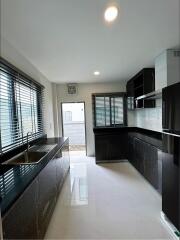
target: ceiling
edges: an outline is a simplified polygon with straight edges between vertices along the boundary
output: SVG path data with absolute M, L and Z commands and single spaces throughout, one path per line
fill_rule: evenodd
M 120 11 L 118 18 L 113 24 L 108 25 L 104 20 L 103 15 L 105 9 L 112 1 L 102 0 L 1 0 L 1 33 L 4 38 L 24 56 L 42 73 L 52 82 L 62 83 L 69 82 L 114 82 L 127 80 L 142 68 L 154 66 L 154 58 L 165 49 L 179 46 L 180 29 L 179 22 L 179 0 L 114 0 Z M 96 69 L 101 72 L 101 76 L 94 76 L 93 73 Z

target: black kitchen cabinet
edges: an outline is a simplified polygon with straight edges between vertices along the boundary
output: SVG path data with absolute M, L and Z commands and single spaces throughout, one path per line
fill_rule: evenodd
M 57 189 L 58 193 L 59 193 L 62 187 L 63 181 L 68 171 L 70 165 L 69 152 L 69 146 L 67 142 L 56 154 L 54 158 L 56 162 L 56 181 Z
M 134 154 L 134 137 L 128 134 L 128 159 L 131 164 L 135 167 Z
M 38 235 L 41 240 L 43 238 L 50 220 L 56 201 L 57 186 L 56 169 L 56 162 L 54 158 L 53 158 L 40 173 L 38 177 Z
M 134 97 L 134 82 L 135 81 L 132 80 L 128 81 L 128 82 L 126 86 L 127 94 L 127 96 L 132 97 Z
M 32 183 L 25 191 L 3 218 L 2 224 L 3 226 L 3 235 L 4 239 L 38 239 L 37 217 L 37 200 L 38 186 L 38 182 L 36 178 Z
M 27 181 L 28 178 L 33 176 L 32 180 L 28 183 L 31 185 L 26 185 L 26 189 L 21 191 L 21 195 L 16 197 L 8 210 L 3 213 L 2 226 L 3 224 L 3 235 L 4 239 L 43 239 L 44 236 L 56 203 L 57 198 L 59 194 L 63 183 L 69 169 L 70 164 L 69 159 L 69 142 L 67 138 L 58 150 L 54 148 L 49 154 L 50 157 L 46 156 L 42 162 L 36 165 L 28 166 L 28 168 L 21 166 L 20 168 L 25 170 L 23 176 L 19 172 L 19 168 L 15 167 L 15 170 L 19 173 L 15 177 L 15 173 L 8 177 L 9 181 L 15 181 L 13 182 L 16 187 L 13 193 L 14 193 L 19 185 L 23 185 L 23 180 Z M 54 143 L 54 139 L 48 139 L 50 144 Z M 59 141 L 56 138 L 55 141 Z M 7 184 L 7 189 L 9 186 Z
M 173 223 L 176 228 L 180 231 L 180 138 L 175 136 L 163 134 L 163 143 L 162 164 L 162 209 L 163 211 L 166 215 L 169 220 Z
M 105 138 L 103 137 L 105 136 L 95 136 L 95 143 L 96 159 L 96 164 L 99 161 L 108 160 L 110 161 L 111 160 L 109 144 L 109 140 Z
M 127 106 L 128 110 L 134 110 L 135 106 L 134 97 L 134 82 L 135 81 L 132 80 L 128 81 L 128 82 L 126 86 L 127 98 Z
M 144 175 L 147 180 L 153 185 L 155 189 L 158 189 L 159 187 L 158 170 L 158 149 L 151 145 L 147 143 L 144 143 Z
M 62 187 L 62 185 L 66 176 L 70 166 L 69 151 L 69 141 L 66 141 L 60 150 L 58 150 L 54 157 L 50 160 L 48 164 L 41 172 L 38 177 L 39 181 L 38 186 L 39 191 L 38 192 L 38 234 L 39 238 L 43 238 L 45 234 L 52 214 L 58 197 Z
M 65 144 L 62 149 L 63 163 L 64 176 L 65 178 L 65 174 L 66 175 L 68 171 L 70 166 L 70 162 L 69 149 L 69 142 Z
M 123 131 L 120 133 L 115 133 L 109 134 L 95 135 L 95 143 L 96 159 L 96 163 L 105 162 L 110 162 L 118 160 L 127 159 L 127 154 L 128 142 L 127 133 L 125 130 L 123 133 Z
M 158 149 L 158 191 L 161 195 L 162 193 L 162 151 Z
M 31 184 L 24 192 L 21 196 L 15 203 L 12 207 L 5 215 L 3 218 L 3 233 L 4 239 L 43 239 L 45 234 L 59 194 L 65 177 L 68 171 L 69 167 L 69 152 L 68 141 L 55 155 L 42 170 L 39 174 Z
M 144 142 L 137 138 L 134 138 L 134 160 L 136 169 L 143 175 L 144 175 L 144 160 L 145 162 L 144 155 Z
M 96 163 L 110 162 L 114 162 L 120 160 L 128 159 L 131 164 L 139 171 L 155 189 L 161 193 L 162 189 L 162 156 L 161 152 L 162 144 L 162 134 L 160 133 L 148 130 L 144 130 L 137 128 L 129 128 L 125 127 L 123 128 L 112 129 L 110 128 L 94 129 L 95 139 L 95 143 Z
M 126 90 L 127 90 L 128 109 L 141 108 L 151 108 L 155 107 L 155 100 L 143 100 L 145 99 L 136 100 L 136 98 L 144 95 L 154 91 L 155 89 L 155 69 L 153 68 L 144 68 L 139 72 L 132 78 L 127 82 Z
M 144 176 L 153 187 L 161 193 L 162 179 L 162 161 L 161 152 L 159 149 L 152 145 L 138 138 L 133 136 L 130 134 L 128 134 L 128 159 L 131 164 Z
M 60 149 L 56 154 L 54 158 L 56 162 L 56 182 L 58 194 L 60 192 L 63 181 L 63 175 L 64 175 L 63 171 L 62 156 L 62 150 Z

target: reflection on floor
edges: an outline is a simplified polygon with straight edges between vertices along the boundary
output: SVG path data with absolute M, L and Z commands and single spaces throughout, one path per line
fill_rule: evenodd
M 70 145 L 69 148 L 70 151 L 84 151 L 85 153 L 86 149 L 86 146 L 84 145 Z
M 128 162 L 111 164 L 95 165 L 94 158 L 82 157 L 75 156 L 71 158 L 71 171 L 67 178 L 59 198 L 46 235 L 46 239 L 144 239 L 172 239 L 161 221 L 160 215 L 161 207 L 161 198 L 157 192 L 150 186 Z
M 86 156 L 86 151 L 70 151 L 70 155 L 71 157 L 75 156 L 79 157 Z

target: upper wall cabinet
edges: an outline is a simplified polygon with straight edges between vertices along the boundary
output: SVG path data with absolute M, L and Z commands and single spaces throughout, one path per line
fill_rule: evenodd
M 144 95 L 154 91 L 155 89 L 155 69 L 153 68 L 145 68 L 142 70 L 131 79 L 128 81 L 127 85 L 127 89 L 128 105 L 128 109 L 131 110 L 135 108 L 151 108 L 155 107 L 155 101 L 153 100 L 149 100 L 141 99 L 137 100 L 136 98 L 137 98 Z

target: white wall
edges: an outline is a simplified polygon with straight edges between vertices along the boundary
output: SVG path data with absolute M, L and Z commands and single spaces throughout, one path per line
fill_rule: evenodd
M 58 116 L 55 115 L 54 118 L 59 120 L 56 122 L 55 126 L 55 134 L 57 137 L 57 134 L 62 135 L 61 115 L 61 111 L 60 107 L 62 102 L 77 102 L 84 101 L 85 103 L 86 124 L 87 146 L 87 152 L 88 156 L 94 156 L 94 142 L 93 125 L 92 104 L 92 99 L 91 97 L 92 93 L 113 92 L 124 92 L 126 88 L 125 87 L 125 83 L 103 83 L 87 84 L 83 83 L 85 84 L 77 84 L 78 90 L 76 95 L 68 95 L 67 92 L 67 85 L 65 84 L 60 84 L 55 87 L 56 86 L 53 87 L 54 91 L 55 92 L 57 92 L 57 99 L 56 98 L 56 93 L 54 93 L 53 94 L 55 99 L 54 102 L 56 102 L 57 101 L 58 105 Z
M 157 101 L 156 99 L 156 107 L 154 108 L 145 108 L 132 110 L 128 110 L 128 126 L 133 126 L 142 128 L 156 131 L 161 132 L 162 130 L 162 99 L 158 99 Z
M 52 85 L 48 80 L 42 73 L 38 71 L 38 69 L 29 62 L 28 59 L 19 52 L 18 52 L 16 48 L 14 47 L 6 40 L 1 36 L 0 47 L 0 55 L 9 62 L 39 82 L 43 85 L 45 86 L 45 93 L 44 91 L 45 101 L 44 118 L 45 132 L 47 133 L 48 137 L 53 137 L 54 135 L 54 129 L 53 110 L 53 100 L 52 89 Z
M 175 57 L 175 52 L 180 51 L 180 49 L 169 49 L 164 51 L 160 54 L 160 55 L 156 57 L 155 62 L 155 89 L 158 90 L 159 90 L 165 87 L 176 83 L 180 81 L 180 57 L 176 56 Z
M 157 100 L 156 103 L 156 108 L 152 108 L 138 109 L 137 108 L 134 112 L 135 119 L 134 117 L 134 125 L 138 127 L 139 127 L 156 131 L 161 132 L 162 130 L 162 100 Z
M 155 90 L 159 90 L 167 86 L 167 51 L 164 51 L 164 52 L 160 54 L 160 55 L 156 57 L 155 62 Z

